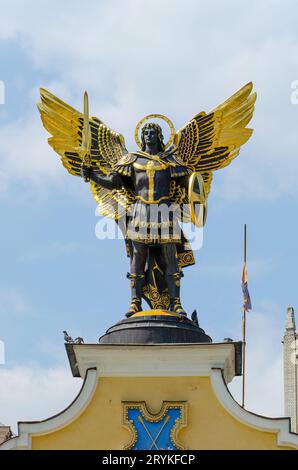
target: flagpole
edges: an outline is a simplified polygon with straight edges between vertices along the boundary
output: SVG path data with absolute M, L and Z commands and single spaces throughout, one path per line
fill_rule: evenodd
M 244 305 L 243 304 L 243 308 L 242 329 L 242 333 L 243 339 L 242 337 L 243 346 L 242 357 L 243 365 L 242 386 L 242 406 L 244 409 L 245 405 L 245 396 L 246 374 L 246 309 Z M 247 228 L 245 223 L 244 226 L 244 267 L 246 264 L 246 250 L 247 232 Z

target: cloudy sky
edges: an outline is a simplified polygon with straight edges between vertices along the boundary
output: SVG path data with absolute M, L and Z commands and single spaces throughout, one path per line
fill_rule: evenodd
M 57 156 L 47 144 L 47 134 L 42 127 L 36 107 L 39 86 L 43 86 L 81 110 L 84 89 L 89 91 L 91 113 L 125 135 L 128 148 L 134 149 L 133 133 L 136 122 L 144 115 L 154 112 L 168 115 L 178 128 L 199 111 L 209 111 L 250 80 L 259 96 L 253 121 L 254 135 L 233 164 L 215 175 L 209 202 L 209 211 L 202 249 L 196 253 L 197 264 L 185 272 L 182 297 L 185 308 L 190 312 L 197 308 L 201 326 L 218 342 L 228 335 L 238 341 L 241 337 L 241 276 L 243 223 L 248 224 L 248 269 L 250 290 L 254 308 L 248 319 L 248 386 L 247 409 L 275 417 L 283 413 L 281 344 L 286 307 L 298 303 L 296 280 L 297 251 L 298 157 L 298 107 L 291 100 L 291 85 L 298 77 L 297 1 L 291 0 L 212 0 L 208 2 L 199 0 L 87 0 L 83 3 L 76 0 L 1 0 L 0 29 L 0 78 L 5 86 L 5 104 L 0 105 L 0 198 L 1 224 L 0 339 L 5 343 L 6 363 L 0 366 L 0 421 L 15 426 L 17 420 L 44 418 L 66 406 L 76 394 L 82 382 L 71 377 L 63 342 L 62 330 L 92 342 L 125 313 L 129 300 L 129 287 L 125 275 L 129 269 L 122 241 L 99 241 L 95 235 L 95 205 L 87 185 L 66 173 Z M 237 378 L 230 389 L 239 401 L 240 382 Z

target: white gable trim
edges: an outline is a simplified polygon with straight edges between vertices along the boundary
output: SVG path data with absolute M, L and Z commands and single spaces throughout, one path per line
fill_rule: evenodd
M 261 431 L 270 432 L 277 432 L 277 445 L 293 447 L 298 449 L 298 435 L 290 432 L 290 418 L 269 418 L 260 416 L 250 412 L 241 407 L 233 398 L 228 389 L 224 380 L 221 369 L 213 369 L 211 373 L 211 381 L 214 393 L 221 404 L 233 417 L 244 424 Z
M 97 373 L 96 369 L 89 369 L 86 373 L 86 377 L 82 387 L 78 395 L 71 405 L 59 414 L 52 417 L 46 420 L 38 422 L 19 422 L 19 436 L 5 442 L 0 446 L 0 450 L 24 449 L 31 450 L 31 436 L 41 435 L 56 431 L 61 428 L 69 424 L 76 419 L 86 409 L 92 398 L 96 389 L 97 383 Z

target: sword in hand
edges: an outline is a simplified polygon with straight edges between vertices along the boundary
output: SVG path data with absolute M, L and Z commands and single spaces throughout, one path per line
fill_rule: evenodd
M 80 156 L 82 160 L 82 168 L 89 168 L 92 166 L 91 153 L 91 134 L 89 120 L 89 103 L 88 94 L 85 90 L 84 97 L 84 117 L 82 137 L 82 142 L 81 146 L 79 150 Z M 85 176 L 85 182 L 89 182 L 91 180 Z

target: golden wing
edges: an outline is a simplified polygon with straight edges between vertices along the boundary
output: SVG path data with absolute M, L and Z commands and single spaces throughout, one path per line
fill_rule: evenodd
M 64 102 L 48 91 L 40 88 L 41 102 L 37 105 L 40 112 L 43 124 L 46 129 L 52 136 L 48 140 L 49 145 L 60 155 L 63 165 L 72 175 L 81 176 L 80 172 L 82 164 L 81 152 L 83 139 L 84 119 L 84 115 Z M 98 169 L 105 174 L 111 173 L 116 163 L 127 153 L 123 136 L 107 127 L 102 121 L 95 117 L 89 119 L 89 125 L 91 136 L 91 150 L 90 148 L 91 165 L 94 169 Z M 91 189 L 94 196 L 99 205 L 99 211 L 104 215 L 112 216 L 113 211 L 107 210 L 107 207 L 116 207 L 119 203 L 119 209 L 114 212 L 113 218 L 117 219 L 124 214 L 122 209 L 127 207 L 133 198 L 133 194 L 128 190 L 123 189 L 110 191 L 92 182 Z
M 98 210 L 101 215 L 106 216 L 113 219 L 117 221 L 123 217 L 126 213 L 130 205 L 136 201 L 134 193 L 128 188 L 123 187 L 119 189 L 111 191 L 91 181 L 91 189 L 93 196 L 95 200 L 98 204 Z
M 40 89 L 41 101 L 38 106 L 43 124 L 46 129 L 52 136 L 48 140 L 51 147 L 60 155 L 63 164 L 70 173 L 80 177 L 80 169 L 82 161 L 80 157 L 79 151 L 82 145 L 82 136 L 84 124 L 84 115 L 64 102 L 48 91 L 44 89 Z M 107 127 L 102 121 L 95 117 L 89 119 L 91 135 L 91 154 L 92 164 L 105 173 L 109 173 L 121 157 L 127 152 L 123 136 Z
M 175 153 L 188 167 L 192 172 L 196 171 L 202 174 L 204 182 L 206 196 L 210 191 L 213 171 L 220 169 L 230 164 L 233 159 L 239 154 L 240 148 L 250 137 L 253 130 L 246 127 L 253 115 L 256 98 L 256 93 L 252 93 L 253 84 L 250 82 L 233 95 L 231 97 L 208 114 L 202 112 L 198 114 L 175 134 L 175 144 L 176 148 Z

